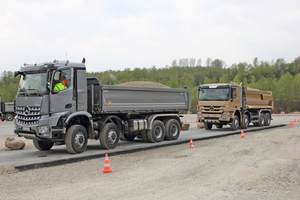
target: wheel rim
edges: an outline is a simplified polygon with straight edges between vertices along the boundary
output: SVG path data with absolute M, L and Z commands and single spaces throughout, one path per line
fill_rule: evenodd
M 245 118 L 245 122 L 243 123 L 245 123 L 245 127 L 248 127 L 249 123 L 249 122 L 248 118 Z
M 83 133 L 84 132 L 77 132 L 75 136 L 75 146 L 78 148 L 82 148 L 85 142 L 85 137 Z
M 239 124 L 238 125 L 238 120 L 236 118 L 234 123 L 235 125 L 236 130 L 237 129 Z
M 7 121 L 12 121 L 13 119 L 13 118 L 10 114 L 7 118 Z
M 264 125 L 264 118 L 262 116 L 261 125 Z
M 172 136 L 176 136 L 178 133 L 178 129 L 176 125 L 175 124 L 171 126 L 171 134 Z
M 114 144 L 116 142 L 117 138 L 117 134 L 115 130 L 113 129 L 111 129 L 108 133 L 108 141 L 110 144 Z
M 155 129 L 155 133 L 154 131 L 156 138 L 161 138 L 162 136 L 162 128 L 159 126 L 158 125 Z

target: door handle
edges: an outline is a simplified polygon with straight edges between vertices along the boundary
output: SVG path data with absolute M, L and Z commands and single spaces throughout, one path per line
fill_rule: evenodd
M 65 108 L 68 109 L 72 107 L 72 104 L 70 103 L 68 104 L 67 105 L 66 103 Z

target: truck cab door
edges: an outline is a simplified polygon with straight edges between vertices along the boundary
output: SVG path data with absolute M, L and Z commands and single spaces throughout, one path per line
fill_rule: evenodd
M 240 87 L 232 87 L 231 90 L 231 101 L 230 108 L 231 110 L 235 110 L 240 109 Z
M 70 69 L 58 70 L 53 72 L 52 81 L 50 88 L 51 92 L 50 97 L 50 114 L 61 112 L 72 111 L 76 111 L 76 102 L 73 97 L 73 89 L 74 85 L 73 80 L 73 70 L 72 68 Z M 63 75 L 66 77 L 63 81 L 59 79 Z

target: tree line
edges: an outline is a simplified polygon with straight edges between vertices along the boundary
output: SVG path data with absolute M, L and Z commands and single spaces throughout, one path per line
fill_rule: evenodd
M 272 91 L 274 96 L 275 106 L 273 112 L 277 113 L 282 111 L 287 112 L 300 111 L 300 56 L 290 63 L 285 62 L 281 57 L 275 61 L 259 61 L 258 58 L 254 58 L 252 63 L 241 62 L 227 67 L 224 61 L 218 59 L 212 60 L 208 58 L 203 65 L 201 59 L 189 58 L 183 58 L 178 60 L 172 60 L 170 66 L 159 68 L 153 66 L 149 68 L 136 68 L 132 70 L 127 68 L 122 71 L 109 70 L 104 72 L 92 72 L 86 74 L 90 76 L 96 77 L 100 80 L 102 84 L 113 85 L 134 81 L 150 81 L 160 83 L 168 86 L 172 88 L 183 88 L 185 84 L 190 88 L 192 101 L 192 106 L 191 111 L 196 114 L 197 96 L 198 88 L 200 84 L 237 82 L 236 83 L 242 82 L 245 86 L 262 90 Z M 0 94 L 3 101 L 8 102 L 14 100 L 18 86 L 18 80 L 13 77 L 13 72 L 5 71 L 1 73 L 0 82 Z

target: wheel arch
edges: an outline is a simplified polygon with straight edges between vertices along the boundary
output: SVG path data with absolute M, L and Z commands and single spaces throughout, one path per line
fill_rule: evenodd
M 147 123 L 148 123 L 147 126 L 148 127 L 147 130 L 151 130 L 152 129 L 152 125 L 155 119 L 156 120 L 160 120 L 162 121 L 164 119 L 174 119 L 178 121 L 180 125 L 182 125 L 181 122 L 180 118 L 178 114 L 152 114 L 154 115 L 150 115 L 146 117 Z

